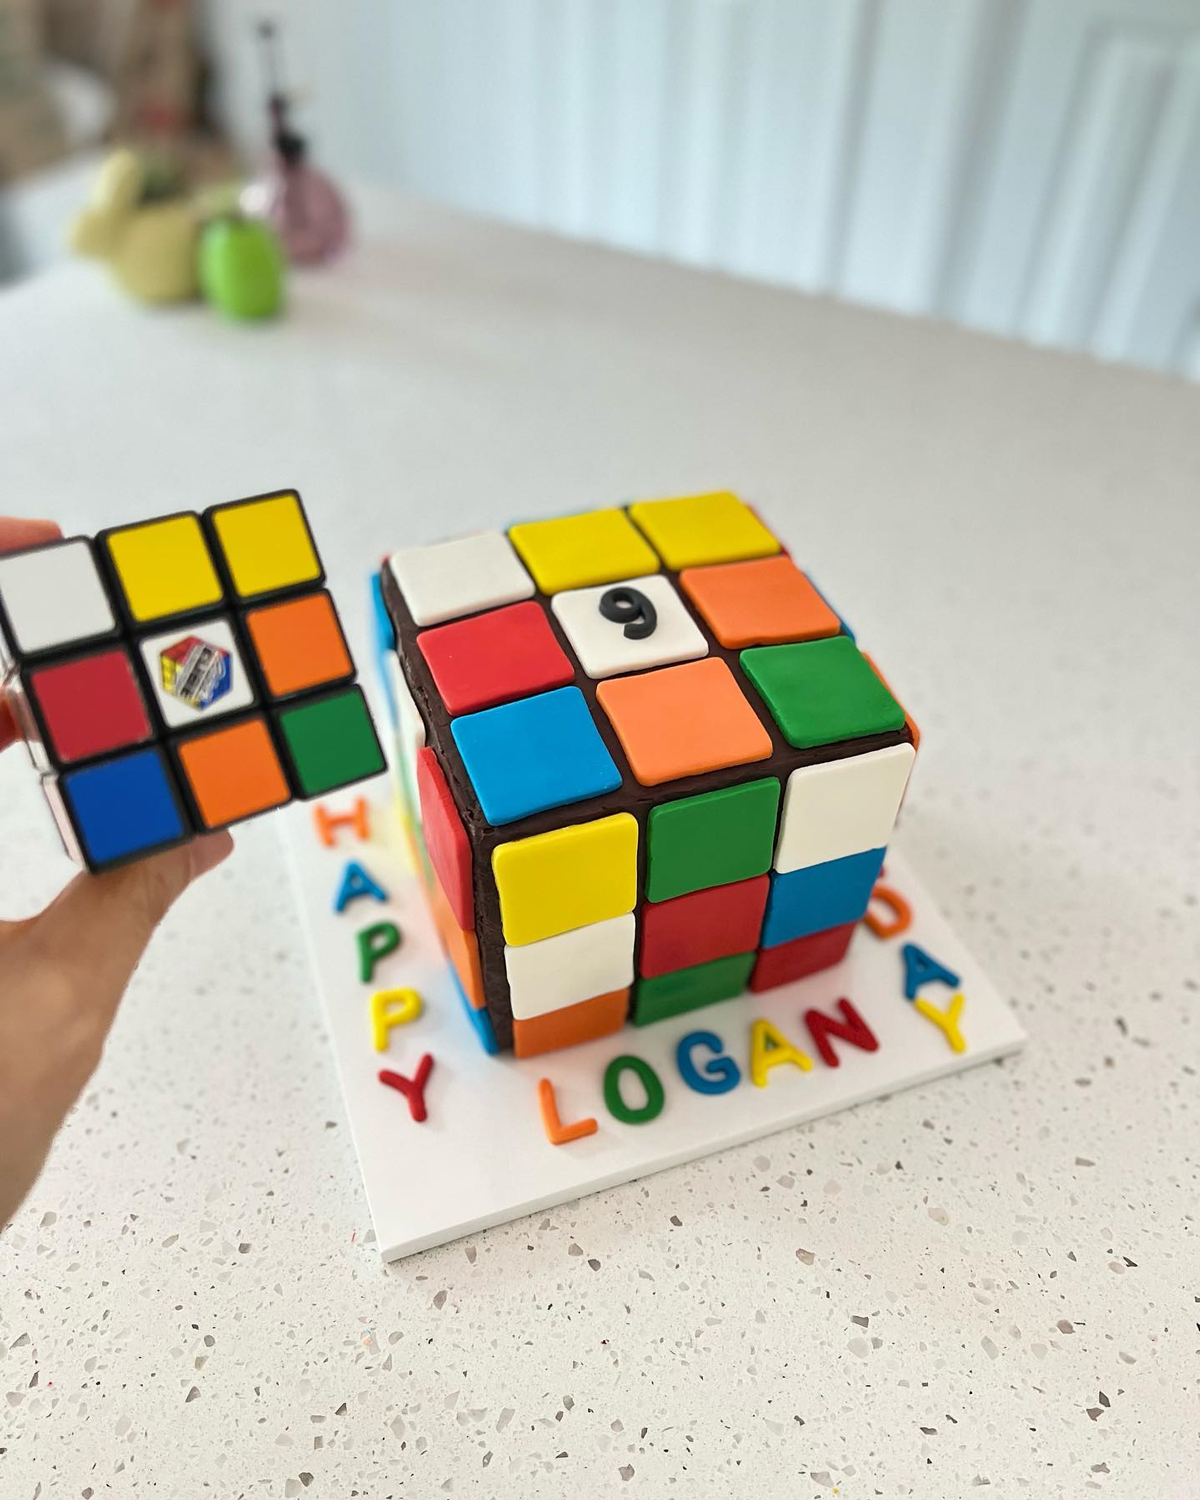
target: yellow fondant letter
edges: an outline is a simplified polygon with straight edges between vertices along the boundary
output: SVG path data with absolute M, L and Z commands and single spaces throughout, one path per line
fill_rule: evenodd
M 940 1010 L 928 1000 L 919 998 L 914 1001 L 915 1009 L 943 1032 L 949 1045 L 954 1052 L 959 1053 L 967 1050 L 966 1042 L 959 1027 L 959 1023 L 965 1004 L 965 996 L 960 992 L 953 995 L 944 1011 Z
M 806 1071 L 811 1070 L 813 1066 L 812 1059 L 795 1047 L 768 1021 L 759 1018 L 752 1023 L 750 1071 L 754 1085 L 761 1088 L 766 1086 L 770 1069 L 780 1064 L 791 1063 Z
M 372 1034 L 375 1051 L 387 1051 L 391 1029 L 411 1022 L 418 1017 L 422 1008 L 421 998 L 417 992 L 408 988 L 379 991 L 373 994 L 370 1001 Z

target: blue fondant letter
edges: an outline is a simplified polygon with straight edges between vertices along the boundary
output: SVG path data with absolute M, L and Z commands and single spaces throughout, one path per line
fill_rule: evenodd
M 334 903 L 334 911 L 341 914 L 352 901 L 369 895 L 379 902 L 386 902 L 387 894 L 356 861 L 349 861 L 346 866 Z
M 904 992 L 906 999 L 915 1001 L 919 987 L 924 983 L 939 982 L 956 989 L 960 982 L 959 977 L 926 952 L 916 944 L 908 943 L 901 949 L 905 972 Z
M 679 1040 L 676 1051 L 677 1066 L 683 1080 L 688 1087 L 703 1094 L 721 1094 L 735 1088 L 741 1080 L 740 1070 L 733 1058 L 724 1053 L 722 1040 L 714 1033 L 702 1030 L 689 1033 Z M 704 1047 L 716 1055 L 704 1062 L 702 1071 L 698 1069 L 691 1055 L 696 1047 Z

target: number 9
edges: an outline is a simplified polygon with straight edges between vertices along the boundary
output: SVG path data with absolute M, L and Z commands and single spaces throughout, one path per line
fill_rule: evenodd
M 607 590 L 599 599 L 599 611 L 606 619 L 624 625 L 624 636 L 631 640 L 642 640 L 654 633 L 657 625 L 656 611 L 652 603 L 643 593 L 629 586 L 622 585 Z

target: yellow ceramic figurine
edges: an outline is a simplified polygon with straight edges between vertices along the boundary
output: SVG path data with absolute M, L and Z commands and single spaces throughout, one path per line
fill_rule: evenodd
M 105 161 L 95 184 L 90 203 L 73 222 L 70 232 L 70 248 L 83 255 L 108 261 L 117 283 L 129 294 L 148 303 L 169 303 L 189 300 L 199 296 L 197 255 L 200 215 L 194 202 L 187 198 L 142 202 L 146 171 L 135 152 L 120 148 Z

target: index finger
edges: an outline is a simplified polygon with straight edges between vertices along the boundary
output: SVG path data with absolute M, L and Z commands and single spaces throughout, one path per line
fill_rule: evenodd
M 56 540 L 63 534 L 57 523 L 48 520 L 0 517 L 0 553 L 10 552 Z M 0 751 L 21 737 L 6 699 L 0 694 Z

